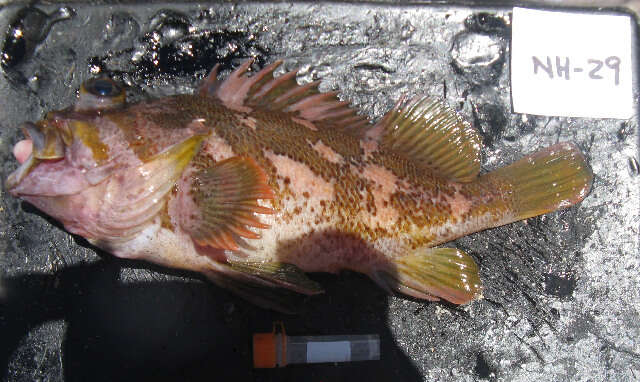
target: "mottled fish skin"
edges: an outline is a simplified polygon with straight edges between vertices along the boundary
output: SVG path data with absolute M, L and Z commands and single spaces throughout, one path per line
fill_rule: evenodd
M 469 184 L 451 182 L 427 171 L 419 170 L 410 162 L 396 154 L 381 149 L 375 141 L 359 140 L 337 129 L 313 129 L 295 121 L 284 113 L 257 111 L 243 113 L 230 110 L 215 98 L 197 95 L 178 95 L 150 103 L 142 103 L 107 117 L 123 132 L 131 148 L 142 161 L 193 134 L 205 134 L 207 138 L 201 150 L 187 170 L 169 200 L 163 227 L 176 235 L 184 235 L 177 220 L 183 212 L 177 200 L 189 192 L 190 176 L 194 171 L 238 155 L 251 157 L 267 172 L 276 197 L 263 205 L 274 207 L 279 213 L 265 216 L 261 220 L 272 227 L 267 230 L 255 230 L 263 236 L 249 244 L 256 249 L 232 256 L 247 256 L 258 261 L 280 261 L 294 264 L 309 272 L 334 272 L 345 269 L 367 272 L 388 259 L 406 254 L 409 250 L 424 246 L 433 246 L 502 222 L 509 210 L 508 186 L 485 179 Z
M 336 272 L 345 269 L 366 273 L 383 286 L 423 299 L 444 298 L 459 304 L 479 295 L 477 267 L 468 255 L 448 248 L 430 253 L 427 249 L 468 234 L 575 204 L 589 193 L 592 173 L 573 144 L 560 144 L 532 155 L 509 167 L 479 177 L 479 135 L 450 109 L 428 98 L 401 103 L 375 126 L 367 124 L 331 94 L 315 94 L 315 84 L 297 86 L 293 71 L 275 79 L 272 75 L 277 62 L 250 78 L 244 76 L 248 62 L 222 83 L 216 82 L 216 68 L 194 95 L 177 95 L 130 105 L 124 104 L 124 92 L 111 82 L 99 82 L 100 89 L 113 87 L 115 96 L 104 100 L 91 93 L 91 82 L 84 85 L 76 108 L 48 114 L 46 119 L 28 127 L 31 140 L 19 142 L 14 150 L 22 165 L 8 180 L 9 191 L 58 219 L 70 230 L 119 257 L 142 259 L 166 266 L 201 272 L 220 285 L 230 282 L 218 279 L 223 274 L 244 282 L 275 285 L 311 294 L 318 290 L 290 268 L 256 267 L 257 275 L 233 264 L 291 264 L 306 272 Z M 268 273 L 271 268 L 285 271 L 286 277 Z M 252 294 L 236 287 L 238 293 L 251 300 Z M 421 144 L 437 153 L 422 154 Z M 558 199 L 547 203 L 551 191 Z M 566 172 L 568 181 L 559 181 Z

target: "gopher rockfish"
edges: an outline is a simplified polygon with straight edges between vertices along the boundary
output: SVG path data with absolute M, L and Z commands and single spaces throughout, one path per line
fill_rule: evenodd
M 581 152 L 572 143 L 560 143 L 530 155 L 506 167 L 480 175 L 481 138 L 477 131 L 442 101 L 425 96 L 402 100 L 375 125 L 338 99 L 335 93 L 319 93 L 317 81 L 298 86 L 295 72 L 274 76 L 280 60 L 249 76 L 250 60 L 221 81 L 217 79 L 217 66 L 193 94 L 182 94 L 127 105 L 124 89 L 108 77 L 93 79 L 83 83 L 75 106 L 47 113 L 41 121 L 22 125 L 27 138 L 14 145 L 14 155 L 21 165 L 7 180 L 7 190 L 61 222 L 67 230 L 120 258 L 140 259 L 169 267 L 199 272 L 215 283 L 260 305 L 288 311 L 284 296 L 320 293 L 323 289 L 304 272 L 337 272 L 344 269 L 365 273 L 383 288 L 427 300 L 443 299 L 460 305 L 481 295 L 478 267 L 469 255 L 454 248 L 434 248 L 458 237 L 570 206 L 584 199 L 591 189 L 592 173 Z

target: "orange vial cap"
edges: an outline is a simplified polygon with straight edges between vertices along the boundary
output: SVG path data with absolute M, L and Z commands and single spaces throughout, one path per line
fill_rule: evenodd
M 253 335 L 253 358 L 254 368 L 276 368 L 276 334 L 272 332 L 273 333 L 257 333 Z

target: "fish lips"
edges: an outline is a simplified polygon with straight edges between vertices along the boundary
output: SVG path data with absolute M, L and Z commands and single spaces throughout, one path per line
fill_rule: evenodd
M 7 179 L 6 188 L 13 196 L 54 196 L 75 194 L 103 180 L 112 171 L 112 165 L 87 170 L 81 167 L 73 165 L 66 156 L 66 146 L 72 142 L 65 134 L 65 130 L 46 123 L 38 123 L 24 122 L 21 127 L 27 139 L 19 142 L 14 146 L 13 152 L 15 157 L 22 164 Z
M 85 175 L 87 171 L 71 166 L 66 160 L 46 161 L 40 160 L 31 155 L 22 165 L 7 178 L 6 187 L 9 193 L 17 197 L 26 196 L 56 196 L 76 194 L 86 189 L 91 186 Z
M 32 154 L 29 154 L 28 158 L 22 162 L 20 166 L 14 172 L 9 175 L 5 184 L 6 189 L 14 196 L 18 196 L 15 190 L 19 185 L 28 175 L 31 171 L 39 162 Z M 16 153 L 16 158 L 20 158 L 22 154 L 18 155 Z

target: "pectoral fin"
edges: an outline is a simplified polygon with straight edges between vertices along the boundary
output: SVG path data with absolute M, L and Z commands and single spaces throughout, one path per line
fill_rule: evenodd
M 260 221 L 256 214 L 270 214 L 274 212 L 271 208 L 259 205 L 258 199 L 273 199 L 273 191 L 267 183 L 266 175 L 254 160 L 248 157 L 238 156 L 216 163 L 213 167 L 201 170 L 195 174 L 187 197 L 191 198 L 195 211 L 184 215 L 181 222 L 182 228 L 189 233 L 194 242 L 201 246 L 231 250 L 237 250 L 242 247 L 248 247 L 244 239 L 256 239 L 261 236 L 254 231 L 269 228 Z
M 464 304 L 479 296 L 481 292 L 481 284 L 478 272 L 478 268 L 473 259 L 465 253 L 455 248 L 427 248 L 420 249 L 409 255 L 396 259 L 387 269 L 379 271 L 372 275 L 372 278 L 386 289 L 391 289 L 417 298 L 434 301 L 442 299 L 458 304 Z

